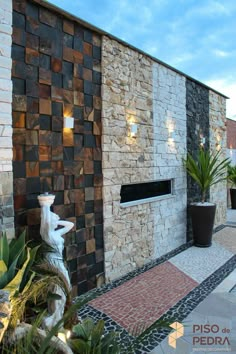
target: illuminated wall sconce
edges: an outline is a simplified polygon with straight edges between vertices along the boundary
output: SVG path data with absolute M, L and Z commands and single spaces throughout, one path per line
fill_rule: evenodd
M 132 122 L 130 122 L 129 125 L 129 136 L 133 138 L 136 138 L 137 136 L 138 129 L 138 125 L 136 123 Z
M 216 140 L 216 148 L 218 151 L 222 149 L 221 148 L 222 140 L 220 135 L 217 135 Z
M 64 117 L 63 120 L 63 127 L 66 128 L 73 129 L 74 127 L 74 118 L 72 117 Z
M 217 141 L 216 146 L 217 151 L 221 150 L 221 144 L 222 143 L 218 142 Z
M 206 142 L 206 138 L 202 136 L 201 138 L 200 136 L 200 145 L 203 146 L 204 146 L 205 142 Z
M 175 138 L 175 132 L 174 131 L 170 131 L 169 134 L 169 139 L 174 140 Z

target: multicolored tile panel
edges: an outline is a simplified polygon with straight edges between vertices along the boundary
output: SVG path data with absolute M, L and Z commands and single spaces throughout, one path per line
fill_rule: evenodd
M 37 197 L 40 193 L 47 192 L 55 193 L 56 197 L 53 209 L 61 218 L 74 222 L 74 229 L 65 236 L 65 252 L 72 279 L 74 295 L 81 294 L 95 287 L 99 279 L 103 278 L 103 236 L 102 191 L 101 112 L 101 40 L 99 35 L 62 15 L 54 12 L 37 3 L 26 0 L 13 0 L 13 38 L 12 55 L 13 65 L 12 69 L 13 91 L 13 128 L 14 160 L 13 165 L 15 222 L 17 230 L 27 229 L 29 237 L 39 238 L 40 211 Z M 74 130 L 63 130 L 63 116 L 71 116 L 75 118 Z

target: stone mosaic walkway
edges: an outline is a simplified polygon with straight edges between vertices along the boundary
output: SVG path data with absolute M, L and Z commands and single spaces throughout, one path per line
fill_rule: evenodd
M 139 334 L 137 328 L 144 330 L 149 327 L 169 309 L 199 284 L 182 272 L 168 261 L 151 269 L 116 288 L 92 301 L 88 304 L 105 313 L 131 334 Z
M 236 269 L 208 296 L 186 317 L 182 323 L 184 327 L 184 335 L 176 341 L 176 349 L 169 347 L 168 338 L 167 336 L 156 348 L 152 350 L 151 354 L 174 354 L 217 353 L 225 354 L 227 353 L 236 354 L 236 294 L 233 294 L 236 281 Z M 207 344 L 202 345 L 198 337 L 200 331 L 198 326 L 206 324 L 213 326 L 215 326 L 214 332 L 204 333 L 204 339 L 210 337 L 214 339 L 219 336 L 223 337 L 221 342 L 214 340 L 214 343 L 211 339 L 208 346 Z M 228 337 L 228 340 L 224 342 L 224 338 Z M 218 326 L 219 330 L 218 332 L 216 326 Z
M 236 234 L 235 228 L 231 227 L 232 228 L 228 227 L 227 230 L 227 234 L 225 234 L 225 230 L 224 229 L 216 233 L 214 237 L 215 242 L 219 243 L 218 244 L 223 246 L 224 248 L 233 253 L 236 254 L 236 243 L 235 238 L 236 238 L 235 234 Z
M 163 257 L 159 261 L 153 262 L 139 270 L 121 279 L 89 293 L 85 297 L 91 296 L 94 298 L 79 312 L 82 317 L 90 316 L 96 319 L 103 318 L 105 322 L 107 330 L 114 330 L 119 331 L 122 353 L 148 353 L 169 334 L 171 329 L 159 328 L 154 324 L 157 320 L 163 320 L 168 322 L 181 321 L 192 312 L 194 308 L 208 296 L 236 267 L 236 228 L 227 226 L 215 234 L 212 247 L 206 248 L 189 247 L 185 246 Z
M 176 267 L 184 272 L 188 275 L 193 279 L 199 283 L 203 282 L 203 281 L 224 264 L 235 254 L 227 250 L 217 243 L 213 241 L 211 247 L 207 248 L 192 247 L 185 251 L 180 253 L 171 259 L 170 262 L 176 266 Z M 221 231 L 221 239 L 225 232 L 225 229 Z M 235 243 L 236 241 L 236 234 L 235 236 Z

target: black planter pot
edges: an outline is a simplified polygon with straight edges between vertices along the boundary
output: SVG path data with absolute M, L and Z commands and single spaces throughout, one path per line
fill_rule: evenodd
M 231 204 L 231 207 L 232 209 L 236 209 L 236 189 L 230 189 Z
M 192 225 L 194 245 L 198 247 L 207 247 L 211 246 L 213 229 L 216 209 L 216 205 L 214 204 L 208 204 L 210 205 L 204 204 L 194 204 L 194 203 L 190 205 L 190 213 L 192 221 Z

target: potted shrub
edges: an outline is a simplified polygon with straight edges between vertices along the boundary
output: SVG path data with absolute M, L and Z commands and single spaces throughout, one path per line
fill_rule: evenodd
M 228 178 L 226 172 L 230 161 L 228 158 L 220 159 L 220 150 L 215 155 L 206 150 L 206 151 L 201 147 L 195 159 L 190 153 L 187 154 L 187 158 L 182 161 L 187 172 L 200 188 L 201 194 L 199 202 L 191 203 L 190 208 L 190 212 L 192 223 L 194 245 L 200 247 L 209 247 L 211 244 L 214 222 L 216 209 L 216 204 L 212 203 L 206 201 L 206 196 L 210 187 Z
M 231 183 L 230 193 L 231 203 L 231 207 L 232 209 L 236 209 L 236 165 L 234 166 L 229 165 L 228 170 L 228 179 Z

